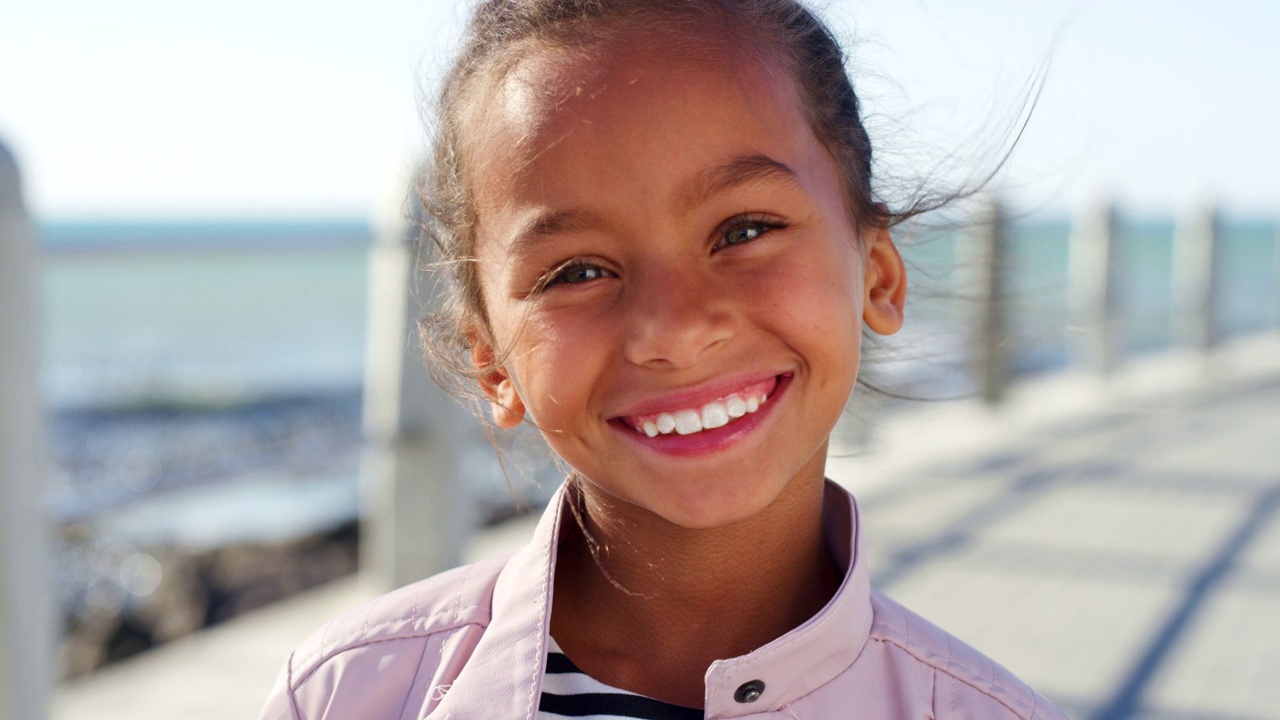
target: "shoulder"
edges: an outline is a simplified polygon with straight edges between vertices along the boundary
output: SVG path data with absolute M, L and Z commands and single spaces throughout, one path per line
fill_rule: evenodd
M 382 712 L 367 712 L 385 705 L 388 711 L 420 695 L 423 703 L 430 703 L 430 693 L 447 684 L 468 657 L 489 623 L 493 589 L 506 557 L 453 569 L 387 594 L 343 614 L 318 629 L 289 656 L 262 717 L 279 718 L 315 717 L 390 716 Z
M 1007 670 L 981 653 L 877 591 L 872 590 L 873 620 L 869 642 L 884 644 L 893 652 L 905 656 L 913 663 L 932 671 L 934 712 L 936 718 L 1018 718 L 1022 720 L 1047 720 L 1065 717 L 1058 709 Z
M 300 679 L 316 667 L 351 649 L 372 644 L 447 632 L 466 625 L 487 625 L 494 582 L 504 563 L 505 558 L 459 567 L 388 593 L 337 617 L 316 631 L 295 650 L 291 659 L 296 681 Z

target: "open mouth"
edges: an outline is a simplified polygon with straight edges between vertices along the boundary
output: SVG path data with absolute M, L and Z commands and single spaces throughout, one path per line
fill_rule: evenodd
M 678 408 L 656 413 L 623 417 L 619 420 L 636 432 L 652 438 L 662 435 L 692 435 L 732 425 L 758 412 L 778 390 L 779 386 L 788 376 L 776 376 L 764 381 L 750 385 L 695 407 Z

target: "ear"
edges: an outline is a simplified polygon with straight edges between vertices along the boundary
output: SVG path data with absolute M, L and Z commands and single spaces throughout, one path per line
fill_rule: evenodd
M 472 362 L 478 373 L 478 380 L 482 392 L 489 402 L 494 424 L 503 429 L 512 429 L 522 422 L 526 409 L 506 368 L 496 363 L 496 354 L 491 343 L 476 332 L 469 333 Z
M 865 268 L 863 319 L 869 329 L 881 335 L 895 334 L 903 325 L 907 282 L 905 265 L 889 233 L 887 219 L 878 219 L 872 233 L 865 237 Z

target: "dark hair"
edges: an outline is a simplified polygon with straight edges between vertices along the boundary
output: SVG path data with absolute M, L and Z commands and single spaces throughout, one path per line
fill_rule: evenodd
M 434 151 L 419 193 L 428 219 L 425 235 L 434 246 L 445 305 L 422 322 L 423 341 L 430 369 L 438 383 L 460 390 L 474 390 L 473 379 L 486 370 L 473 368 L 466 352 L 470 333 L 487 331 L 487 319 L 474 256 L 475 210 L 468 181 L 466 124 L 480 93 L 500 79 L 530 53 L 550 49 L 589 49 L 616 32 L 636 27 L 666 26 L 691 20 L 718 22 L 724 29 L 758 34 L 764 41 L 765 59 L 783 63 L 797 92 L 812 133 L 834 160 L 846 193 L 846 204 L 855 224 L 896 224 L 977 192 L 986 180 L 970 189 L 935 195 L 917 192 L 902 208 L 890 208 L 873 192 L 871 144 L 863 122 L 859 100 L 846 69 L 846 55 L 826 24 L 797 0 L 484 0 L 476 7 L 455 64 L 445 79 L 438 99 Z

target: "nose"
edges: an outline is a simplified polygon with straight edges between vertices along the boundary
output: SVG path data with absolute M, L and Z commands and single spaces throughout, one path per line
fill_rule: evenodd
M 715 278 L 693 270 L 663 267 L 634 278 L 628 293 L 624 356 L 632 363 L 657 368 L 688 368 L 696 365 L 719 347 L 728 343 L 738 329 L 731 294 L 719 286 Z

